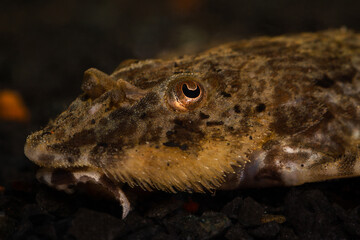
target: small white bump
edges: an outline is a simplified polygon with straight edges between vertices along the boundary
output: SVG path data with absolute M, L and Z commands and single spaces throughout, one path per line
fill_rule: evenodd
M 98 103 L 96 104 L 89 109 L 89 113 L 90 115 L 94 115 L 101 107 L 101 104 Z

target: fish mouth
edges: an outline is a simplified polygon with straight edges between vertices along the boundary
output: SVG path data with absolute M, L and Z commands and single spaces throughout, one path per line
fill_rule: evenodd
M 104 174 L 101 170 L 90 166 L 85 155 L 85 157 L 76 158 L 75 156 L 49 152 L 45 143 L 32 144 L 28 139 L 25 145 L 24 150 L 25 156 L 40 167 L 36 175 L 38 181 L 58 190 L 68 193 L 73 193 L 79 184 L 91 184 L 104 192 L 110 193 L 120 204 L 123 209 L 122 217 L 125 218 L 128 214 L 131 208 L 130 203 L 122 189 Z
M 58 190 L 63 191 L 67 193 L 74 193 L 75 189 L 80 184 L 91 184 L 92 187 L 97 187 L 100 192 L 104 192 L 109 193 L 119 202 L 123 209 L 122 218 L 124 219 L 128 214 L 131 209 L 130 203 L 127 198 L 125 194 L 119 186 L 115 184 L 107 177 L 104 174 L 90 168 L 84 167 L 79 167 L 75 168 L 41 168 L 36 172 L 36 177 L 38 181 Z

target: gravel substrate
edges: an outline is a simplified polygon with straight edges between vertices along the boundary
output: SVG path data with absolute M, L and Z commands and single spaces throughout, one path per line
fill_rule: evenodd
M 0 239 L 76 239 L 80 240 L 123 239 L 277 239 L 360 239 L 360 193 L 357 188 L 360 178 L 310 184 L 298 187 L 242 190 L 234 191 L 218 191 L 215 195 L 207 194 L 171 194 L 158 192 L 146 193 L 138 189 L 134 190 L 128 189 L 128 194 L 133 197 L 133 209 L 125 220 L 121 219 L 121 207 L 114 201 L 101 198 L 94 198 L 86 193 L 78 193 L 70 195 L 47 188 L 36 183 L 17 183 L 16 188 L 7 190 L 0 196 Z

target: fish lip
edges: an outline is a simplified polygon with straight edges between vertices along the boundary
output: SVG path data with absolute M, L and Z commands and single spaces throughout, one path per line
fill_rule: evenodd
M 32 144 L 28 141 L 27 141 L 24 147 L 24 153 L 27 158 L 32 162 L 41 167 L 49 168 L 54 169 L 61 168 L 65 168 L 91 167 L 91 165 L 86 158 L 86 157 L 70 155 L 70 154 L 65 155 L 60 153 L 52 152 L 47 149 L 47 143 L 40 143 L 36 145 Z M 81 159 L 81 161 L 78 160 Z
M 35 162 L 37 161 L 35 160 L 36 158 L 34 154 L 35 154 L 33 150 L 33 147 L 31 147 L 29 141 L 27 140 L 24 147 L 24 153 L 25 155 L 30 161 Z
M 27 142 L 24 147 L 24 153 L 27 158 L 32 162 L 41 167 L 54 168 L 56 167 L 51 166 L 54 164 L 53 160 L 55 157 L 55 156 L 47 151 L 42 150 L 38 149 L 42 146 L 39 145 L 35 146 L 35 147 L 30 144 Z

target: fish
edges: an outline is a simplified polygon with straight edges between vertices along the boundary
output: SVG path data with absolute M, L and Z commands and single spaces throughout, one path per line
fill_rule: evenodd
M 77 184 L 90 182 L 110 192 L 122 205 L 124 219 L 131 209 L 131 205 L 123 189 L 124 184 L 133 187 L 138 186 L 148 191 L 157 190 L 172 192 L 207 192 L 252 187 L 295 186 L 305 183 L 360 176 L 360 34 L 346 29 L 337 29 L 311 33 L 301 33 L 270 37 L 265 36 L 223 44 L 200 53 L 168 59 L 124 60 L 110 75 L 92 67 L 85 71 L 82 84 L 82 93 L 72 102 L 68 108 L 41 130 L 28 135 L 24 149 L 25 155 L 40 168 L 36 175 L 38 181 L 71 194 Z

